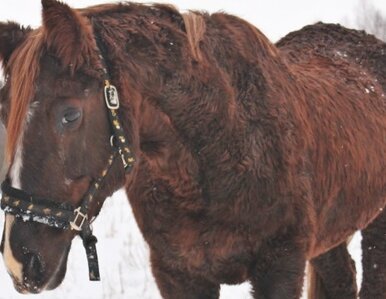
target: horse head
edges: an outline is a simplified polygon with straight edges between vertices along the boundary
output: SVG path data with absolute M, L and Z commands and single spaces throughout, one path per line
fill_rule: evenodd
M 6 81 L 5 85 L 1 90 L 1 115 L 8 132 L 7 147 L 9 170 L 7 176 L 8 190 L 20 190 L 34 198 L 44 198 L 45 202 L 63 210 L 65 206 L 80 207 L 85 195 L 104 171 L 112 153 L 112 148 L 110 144 L 111 128 L 104 98 L 104 68 L 93 31 L 90 19 L 64 4 L 51 0 L 43 0 L 43 26 L 37 29 L 24 28 L 15 23 L 0 23 L 0 57 L 5 71 Z M 43 217 L 43 221 L 30 221 L 41 219 L 28 209 L 21 214 L 6 212 L 2 246 L 2 251 L 6 266 L 18 291 L 24 293 L 36 293 L 57 287 L 63 279 L 66 271 L 66 265 L 72 239 L 78 234 L 77 230 L 65 229 L 46 224 L 47 218 Z M 110 160 L 111 171 L 105 179 L 87 208 L 87 216 L 90 220 L 97 215 L 106 197 L 125 184 L 125 173 L 120 159 Z M 12 207 L 19 205 L 17 195 Z M 54 218 L 51 212 L 48 217 Z

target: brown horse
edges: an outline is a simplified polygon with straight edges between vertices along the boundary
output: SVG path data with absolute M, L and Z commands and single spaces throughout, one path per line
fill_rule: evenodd
M 289 63 L 298 63 L 308 59 L 306 53 L 310 51 L 315 52 L 334 60 L 343 60 L 350 63 L 359 64 L 363 67 L 363 71 L 373 74 L 381 85 L 384 91 L 386 90 L 386 44 L 362 31 L 349 30 L 340 26 L 319 23 L 312 26 L 307 26 L 300 30 L 289 34 L 276 44 L 289 59 Z M 311 261 L 313 267 L 311 271 L 309 297 L 313 299 L 335 298 L 344 299 L 352 299 L 357 298 L 356 276 L 355 266 L 346 248 L 347 244 L 344 242 L 335 248 Z M 386 230 L 386 214 L 384 210 L 373 223 L 362 231 L 363 273 L 363 278 L 360 298 L 386 298 L 386 240 L 385 236 Z
M 106 197 L 119 188 L 125 187 L 138 224 L 150 248 L 153 274 L 164 298 L 218 298 L 220 283 L 252 282 L 254 298 L 300 298 L 305 262 L 341 245 L 355 230 L 366 228 L 381 212 L 386 203 L 386 163 L 384 159 L 386 134 L 384 68 L 375 66 L 385 62 L 385 44 L 375 41 L 382 51 L 373 69 L 340 51 L 334 54 L 312 42 L 295 44 L 285 40 L 276 47 L 258 30 L 243 20 L 226 14 L 180 13 L 169 6 L 129 4 L 106 5 L 76 10 L 53 0 L 43 0 L 43 26 L 35 31 L 10 22 L 0 24 L 0 56 L 5 66 L 7 81 L 1 93 L 2 115 L 8 131 L 7 149 L 10 165 L 2 206 L 7 211 L 3 239 L 3 255 L 16 287 L 21 292 L 39 292 L 57 287 L 65 275 L 67 258 L 72 239 L 79 233 L 84 241 L 90 266 L 90 278 L 97 279 L 94 242 L 88 221 L 97 215 Z M 331 35 L 343 43 L 342 36 Z

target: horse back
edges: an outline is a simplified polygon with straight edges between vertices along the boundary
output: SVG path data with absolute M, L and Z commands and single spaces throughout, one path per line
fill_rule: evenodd
M 317 55 L 326 56 L 332 58 L 343 58 L 366 69 L 373 74 L 386 91 L 386 43 L 378 39 L 374 36 L 365 32 L 346 28 L 337 24 L 327 24 L 319 22 L 313 25 L 306 26 L 300 30 L 290 33 L 277 42 L 276 45 L 289 60 L 295 62 L 303 59 L 309 55 Z

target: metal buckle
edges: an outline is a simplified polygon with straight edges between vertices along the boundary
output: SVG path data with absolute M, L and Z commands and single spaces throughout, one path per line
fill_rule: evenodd
M 118 148 L 118 152 L 121 158 L 124 168 L 125 169 L 129 166 L 125 158 L 125 156 L 121 148 L 115 144 L 115 139 L 116 139 L 115 135 L 112 135 L 110 138 L 110 143 L 112 147 L 116 147 Z
M 80 210 L 81 209 L 79 206 L 78 208 L 74 210 L 74 212 L 75 216 L 74 221 L 70 221 L 70 226 L 72 230 L 81 231 L 84 223 L 88 218 L 87 214 L 83 214 Z M 79 224 L 79 225 L 77 224 L 78 222 Z
M 115 110 L 119 108 L 120 106 L 118 94 L 118 92 L 115 86 L 110 84 L 109 85 L 105 85 L 104 90 L 105 101 L 108 108 L 112 110 Z
M 128 166 L 128 164 L 125 159 L 125 155 L 124 155 L 122 150 L 121 149 L 120 147 L 119 150 L 118 150 L 122 160 L 124 168 L 125 170 Z
M 110 143 L 111 147 L 115 147 L 115 137 L 116 136 L 112 135 L 110 137 Z

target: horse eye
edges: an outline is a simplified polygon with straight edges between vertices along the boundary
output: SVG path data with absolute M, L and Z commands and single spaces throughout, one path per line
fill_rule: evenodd
M 71 108 L 71 109 L 66 110 L 63 115 L 61 121 L 63 125 L 66 125 L 71 124 L 78 120 L 81 116 L 81 111 L 80 111 L 76 109 Z

